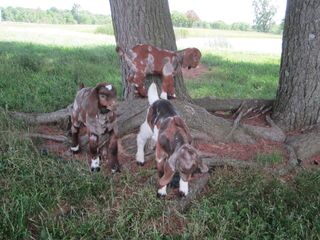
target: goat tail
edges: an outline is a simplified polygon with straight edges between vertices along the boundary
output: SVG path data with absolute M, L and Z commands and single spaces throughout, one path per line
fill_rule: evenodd
M 155 101 L 159 100 L 159 98 L 156 84 L 153 82 L 150 86 L 148 90 L 148 101 L 151 106 Z
M 84 88 L 85 86 L 83 82 L 80 82 L 78 86 L 78 91 Z

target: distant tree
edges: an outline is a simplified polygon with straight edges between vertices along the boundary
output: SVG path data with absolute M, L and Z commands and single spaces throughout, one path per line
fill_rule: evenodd
M 215 29 L 228 29 L 230 28 L 228 24 L 227 24 L 223 21 L 216 21 L 211 23 L 210 24 L 210 28 Z
M 80 5 L 75 3 L 72 8 L 71 12 L 75 20 L 79 23 L 80 21 L 80 11 L 81 7 Z
M 231 26 L 231 30 L 235 30 L 246 31 L 250 30 L 250 25 L 246 23 L 242 22 L 235 22 L 237 23 L 232 23 Z
M 188 20 L 188 27 L 192 27 L 195 22 L 200 21 L 200 19 L 198 15 L 197 15 L 195 11 L 191 10 L 190 10 L 186 12 L 186 16 Z
M 187 16 L 183 13 L 177 12 L 178 11 L 173 11 L 171 14 L 172 22 L 173 26 L 180 27 L 187 27 L 188 25 L 188 20 Z
M 252 3 L 254 10 L 255 17 L 254 22 L 254 27 L 257 31 L 262 32 L 269 32 L 273 24 L 273 19 L 276 13 L 276 9 L 275 6 L 271 5 L 271 1 L 269 0 L 253 0 L 253 3 Z

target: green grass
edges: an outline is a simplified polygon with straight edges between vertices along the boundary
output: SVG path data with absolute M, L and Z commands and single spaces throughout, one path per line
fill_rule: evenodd
M 260 164 L 264 166 L 273 165 L 278 164 L 283 162 L 283 155 L 282 157 L 281 153 L 275 152 L 271 152 L 273 153 L 265 154 L 258 153 L 255 160 L 256 161 Z
M 272 55 L 249 53 L 237 53 L 223 52 L 207 53 L 205 52 L 202 58 L 202 63 L 209 67 L 209 71 L 198 78 L 199 79 L 187 81 L 186 85 L 192 97 L 197 98 L 205 96 L 209 96 L 223 98 L 264 98 L 271 99 L 275 97 L 278 84 L 279 70 L 279 57 Z
M 0 30 L 0 203 L 0 239 L 250 239 L 320 239 L 320 171 L 305 171 L 288 183 L 248 170 L 234 170 L 218 169 L 213 172 L 206 193 L 193 202 L 190 208 L 184 213 L 176 213 L 172 219 L 163 212 L 169 201 L 155 198 L 156 184 L 139 182 L 137 178 L 147 179 L 155 174 L 155 169 L 139 169 L 135 172 L 125 169 L 119 174 L 112 176 L 103 171 L 93 175 L 85 162 L 73 159 L 67 161 L 52 155 L 42 155 L 31 140 L 23 137 L 24 133 L 29 131 L 28 126 L 9 117 L 5 109 L 32 112 L 52 111 L 66 106 L 72 102 L 79 82 L 83 82 L 88 86 L 92 86 L 101 81 L 106 81 L 116 85 L 120 97 L 120 76 L 118 62 L 113 46 L 99 45 L 99 38 L 91 28 L 83 32 L 94 39 L 93 45 L 81 34 L 70 42 L 63 38 L 59 44 L 54 44 L 57 38 L 34 35 L 34 32 L 23 34 L 13 34 L 2 24 Z M 210 70 L 198 79 L 186 82 L 192 96 L 238 97 L 273 98 L 276 92 L 279 64 L 279 56 L 242 53 L 216 52 L 204 52 L 202 61 Z M 282 161 L 277 153 L 266 155 L 261 153 L 255 160 L 264 165 L 276 164 Z M 33 37 L 33 43 L 21 43 L 25 35 L 27 42 Z M 79 40 L 81 47 L 75 47 L 74 40 Z M 48 42 L 52 45 L 42 45 Z
M 50 155 L 46 156 L 40 155 L 31 141 L 21 137 L 21 133 L 26 131 L 27 126 L 22 123 L 12 121 L 2 109 L 0 112 L 0 239 L 75 239 L 319 239 L 320 229 L 320 171 L 310 171 L 299 174 L 292 183 L 284 183 L 251 170 L 217 170 L 212 174 L 206 194 L 192 203 L 191 208 L 185 213 L 177 213 L 170 219 L 163 211 L 169 202 L 156 198 L 155 193 L 156 185 L 149 183 L 139 183 L 135 179 L 140 176 L 148 177 L 155 174 L 155 169 L 132 171 L 125 169 L 116 176 L 107 175 L 104 171 L 92 174 L 84 161 L 72 160 L 66 161 Z M 175 230 L 164 233 L 169 227 Z M 177 220 L 184 224 L 176 225 Z
M 206 197 L 196 202 L 193 208 L 188 212 L 187 217 L 189 220 L 187 237 L 193 239 L 319 239 L 320 229 L 320 189 L 318 186 L 320 182 L 320 172 L 305 172 L 297 176 L 291 185 L 279 181 L 275 179 L 269 179 L 264 177 L 258 173 L 247 171 L 217 171 L 209 183 L 210 192 L 208 192 Z
M 119 98 L 121 94 L 121 85 L 118 58 L 112 45 L 106 46 L 65 47 L 13 42 L 0 42 L 0 87 L 0 106 L 12 110 L 31 112 L 44 112 L 53 111 L 66 106 L 71 103 L 78 88 L 78 83 L 83 82 L 88 86 L 94 86 L 99 82 L 105 81 L 116 85 Z M 276 93 L 279 63 L 278 57 L 271 55 L 262 55 L 245 53 L 204 53 L 202 61 L 210 70 L 198 79 L 187 81 L 187 87 L 192 97 L 199 97 L 210 96 L 224 98 L 249 98 L 253 96 L 257 98 L 274 98 Z
M 82 82 L 87 86 L 94 86 L 100 82 L 108 82 L 114 84 L 118 91 L 118 95 L 121 95 L 119 64 L 113 45 L 109 46 L 73 48 L 11 42 L 0 42 L 0 106 L 13 110 L 31 112 L 43 112 L 52 111 L 66 106 L 72 102 L 78 88 L 78 84 Z

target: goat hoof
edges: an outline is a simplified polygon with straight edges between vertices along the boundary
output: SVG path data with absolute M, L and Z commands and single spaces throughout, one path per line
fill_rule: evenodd
M 137 162 L 137 165 L 140 166 L 144 166 L 144 162 Z
M 97 168 L 91 168 L 91 171 L 94 172 L 99 172 L 100 171 L 100 167 L 95 167 Z
M 72 154 L 79 154 L 80 152 L 80 150 L 74 151 L 71 150 Z
M 184 192 L 180 191 L 179 192 L 179 197 L 181 198 L 185 198 L 186 196 L 186 194 Z
M 167 98 L 170 99 L 176 99 L 176 95 L 174 94 L 172 95 L 168 95 Z
M 116 167 L 118 168 L 113 168 L 111 169 L 112 173 L 112 174 L 119 173 L 121 172 L 120 168 Z
M 157 194 L 157 198 L 162 199 L 163 199 L 167 196 L 159 193 L 157 193 Z

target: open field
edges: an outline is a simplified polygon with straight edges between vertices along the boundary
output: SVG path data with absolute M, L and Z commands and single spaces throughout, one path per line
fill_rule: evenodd
M 57 32 L 57 26 L 30 26 L 17 24 L 20 31 L 1 22 L 0 27 L 0 239 L 320 239 L 320 170 L 308 170 L 278 178 L 248 169 L 214 168 L 211 173 L 209 183 L 202 195 L 197 198 L 186 212 L 175 212 L 170 215 L 163 211 L 167 205 L 171 203 L 172 199 L 163 200 L 156 198 L 156 184 L 147 180 L 156 174 L 153 162 L 147 162 L 145 167 L 137 168 L 135 162 L 130 158 L 119 174 L 111 175 L 103 164 L 101 172 L 94 174 L 89 172 L 86 161 L 76 159 L 65 159 L 39 148 L 42 142 L 29 140 L 23 134 L 36 130 L 21 122 L 12 120 L 7 114 L 7 110 L 13 110 L 31 112 L 48 112 L 64 107 L 71 103 L 80 81 L 91 87 L 102 80 L 116 85 L 119 98 L 121 93 L 119 63 L 113 45 L 108 45 L 114 37 L 92 33 L 96 30 L 89 26 L 61 26 L 62 33 Z M 202 62 L 206 71 L 195 78 L 186 80 L 187 87 L 193 97 L 213 96 L 224 98 L 273 98 L 276 92 L 279 67 L 279 55 L 205 50 L 203 54 Z M 259 152 L 252 160 L 265 165 L 278 163 L 284 160 L 276 152 L 265 154 Z
M 67 46 L 102 45 L 106 45 L 115 44 L 114 36 L 105 34 L 94 34 L 97 32 L 112 33 L 112 26 L 82 25 L 59 25 L 4 22 L 0 24 L 0 37 L 1 41 L 9 41 L 30 42 L 49 45 Z M 197 47 L 203 50 L 213 50 L 240 51 L 262 53 L 266 54 L 271 53 L 279 56 L 281 52 L 281 35 L 253 32 L 233 31 L 223 30 L 201 29 L 174 28 L 177 40 L 177 45 L 180 49 L 192 46 Z

